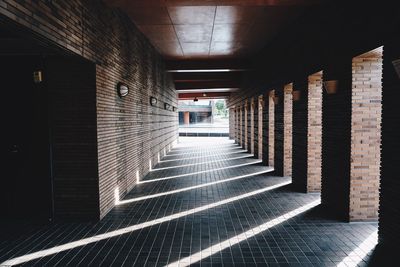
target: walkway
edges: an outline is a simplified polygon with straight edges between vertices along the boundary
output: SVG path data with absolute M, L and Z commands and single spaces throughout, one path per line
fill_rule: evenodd
M 87 223 L 60 223 L 49 225 L 26 223 L 17 226 L 13 224 L 1 229 L 0 250 L 0 264 L 25 264 L 29 266 L 143 266 L 189 266 L 294 266 L 335 266 L 340 263 L 348 266 L 363 265 L 373 244 L 377 227 L 375 223 L 352 224 L 344 223 L 325 217 L 318 205 L 320 195 L 296 193 L 290 189 L 290 178 L 270 176 L 271 168 L 262 166 L 259 161 L 226 138 L 181 138 L 181 143 L 166 155 L 153 171 L 138 184 L 102 221 L 95 224 Z

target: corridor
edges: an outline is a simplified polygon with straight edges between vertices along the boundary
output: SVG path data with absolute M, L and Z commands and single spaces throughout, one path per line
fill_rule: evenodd
M 14 222 L 1 227 L 0 266 L 23 264 L 29 266 L 209 266 L 356 266 L 365 266 L 376 242 L 377 223 L 350 224 L 336 220 L 323 213 L 319 207 L 320 195 L 299 193 L 292 190 L 290 178 L 273 176 L 273 169 L 264 165 L 228 138 L 205 138 L 181 137 L 178 145 L 161 157 L 161 161 L 121 200 L 116 199 L 116 207 L 102 220 L 96 223 L 57 222 L 50 225 L 24 221 L 19 224 Z

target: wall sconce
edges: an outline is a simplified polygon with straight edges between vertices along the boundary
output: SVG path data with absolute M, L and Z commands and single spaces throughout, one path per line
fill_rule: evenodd
M 193 101 L 196 102 L 198 101 L 197 97 L 195 97 Z
M 325 89 L 328 95 L 329 94 L 333 94 L 337 93 L 338 87 L 338 82 L 339 84 L 338 80 L 327 80 L 329 81 L 324 81 L 323 84 Z
M 164 109 L 166 110 L 170 110 L 171 106 L 167 103 L 164 103 Z
M 398 59 L 393 61 L 392 62 L 392 63 L 394 67 L 399 78 L 400 78 L 400 59 Z
M 33 74 L 33 79 L 34 83 L 41 83 L 43 81 L 42 72 L 43 71 L 37 70 L 39 71 L 34 71 Z
M 117 85 L 117 92 L 120 98 L 127 96 L 129 93 L 129 89 L 128 85 L 127 85 L 123 83 L 119 82 Z
M 292 97 L 293 101 L 299 101 L 301 97 L 301 91 L 299 90 L 294 90 L 296 91 L 292 91 Z
M 279 104 L 279 96 L 275 96 L 274 94 L 273 98 L 274 104 L 277 105 Z
M 175 112 L 177 109 L 177 107 L 173 106 L 173 111 Z
M 151 106 L 155 106 L 157 104 L 158 100 L 154 97 L 150 97 L 150 102 Z

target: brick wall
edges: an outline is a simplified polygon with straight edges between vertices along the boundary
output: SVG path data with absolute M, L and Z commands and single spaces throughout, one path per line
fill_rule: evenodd
M 351 58 L 342 60 L 334 63 L 324 70 L 324 80 L 337 79 L 339 82 L 337 94 L 328 94 L 323 89 L 322 122 L 322 179 L 321 198 L 322 204 L 331 214 L 335 214 L 341 219 L 348 220 L 349 200 L 350 159 L 351 135 Z
M 283 113 L 283 120 L 284 126 L 283 124 L 284 129 L 283 130 L 284 134 L 283 147 L 283 176 L 292 176 L 292 131 L 293 109 L 293 103 L 292 96 L 293 84 L 291 83 L 284 86 L 283 97 L 284 104 Z
M 266 111 L 267 112 L 265 115 L 265 125 L 269 124 L 268 125 L 267 131 L 268 130 L 264 136 L 266 137 L 264 143 L 267 145 L 263 148 L 268 147 L 268 153 L 264 153 L 264 155 L 266 155 L 268 159 L 268 165 L 274 167 L 275 163 L 275 104 L 273 99 L 275 95 L 275 90 L 273 90 L 269 93 L 268 98 L 268 105 L 266 104 L 265 112 Z
M 240 144 L 242 148 L 246 147 L 244 145 L 244 119 L 245 115 L 244 111 L 244 107 L 242 104 L 240 107 Z
M 400 229 L 400 211 L 398 204 L 394 203 L 400 203 L 400 181 L 398 177 L 398 168 L 400 160 L 400 143 L 398 125 L 400 125 L 400 110 L 399 105 L 400 89 L 400 79 L 393 66 L 392 61 L 400 58 L 399 41 L 385 43 L 384 52 L 383 71 L 382 128 L 381 188 L 380 193 L 379 226 L 379 241 L 395 251 L 399 249 Z
M 74 218 L 95 219 L 100 217 L 99 201 L 98 155 L 96 112 L 96 69 L 95 64 L 80 59 L 61 57 L 51 57 L 46 59 L 44 75 L 49 94 L 49 109 L 52 150 L 52 164 L 54 200 L 54 217 L 59 218 Z
M 148 172 L 150 159 L 155 164 L 159 151 L 176 140 L 178 123 L 177 113 L 163 109 L 164 102 L 177 106 L 176 93 L 171 79 L 165 72 L 162 58 L 125 15 L 104 5 L 102 1 L 83 0 L 49 2 L 41 1 L 8 1 L 0 4 L 0 16 L 2 20 L 12 21 L 24 27 L 29 27 L 35 38 L 96 63 L 96 87 L 98 158 L 98 188 L 99 216 L 103 217 L 114 205 L 114 191 L 118 186 L 121 197 L 135 185 L 137 170 L 141 177 Z M 115 87 L 118 82 L 125 82 L 131 89 L 130 95 L 122 99 L 117 96 Z M 151 107 L 148 100 L 151 95 L 159 99 L 158 107 Z M 81 202 L 82 207 L 87 203 Z
M 352 85 L 351 148 L 350 183 L 350 208 L 349 221 L 378 220 L 379 196 L 380 164 L 381 124 L 381 112 L 382 108 L 381 104 L 382 94 L 382 54 L 383 52 L 382 47 L 353 58 L 352 63 Z

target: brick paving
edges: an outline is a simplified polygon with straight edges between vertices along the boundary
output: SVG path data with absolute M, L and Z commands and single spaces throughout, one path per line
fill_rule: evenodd
M 95 223 L 56 222 L 51 224 L 24 221 L 20 222 L 1 221 L 0 240 L 0 265 L 21 264 L 27 266 L 167 266 L 273 266 L 336 266 L 342 262 L 343 266 L 366 266 L 370 255 L 369 248 L 374 241 L 370 238 L 377 230 L 377 223 L 362 223 L 352 224 L 341 222 L 327 216 L 318 203 L 321 195 L 297 193 L 290 188 L 291 177 L 271 177 L 271 168 L 264 166 L 227 138 L 182 138 L 179 145 L 164 156 L 151 173 L 142 179 L 133 189 L 102 221 Z

